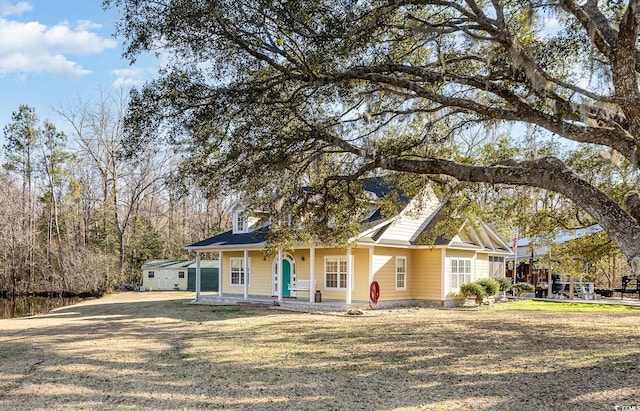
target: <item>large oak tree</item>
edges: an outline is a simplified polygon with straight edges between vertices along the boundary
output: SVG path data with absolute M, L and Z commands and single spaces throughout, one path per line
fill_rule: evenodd
M 269 185 L 280 188 L 273 203 L 288 210 L 313 203 L 293 199 L 305 193 L 320 210 L 333 212 L 334 222 L 354 215 L 338 213 L 360 198 L 331 196 L 334 189 L 380 170 L 432 176 L 446 175 L 461 181 L 538 187 L 565 195 L 600 223 L 626 256 L 636 272 L 640 274 L 640 214 L 633 206 L 640 201 L 637 194 L 626 195 L 626 211 L 620 198 L 612 198 L 580 176 L 559 158 L 505 158 L 490 165 L 480 159 L 455 157 L 445 143 L 454 140 L 465 127 L 513 123 L 534 125 L 575 144 L 599 146 L 637 168 L 640 163 L 640 97 L 639 0 L 560 0 L 556 2 L 533 0 L 399 0 L 327 1 L 293 0 L 105 0 L 105 6 L 116 6 L 123 12 L 119 31 L 127 40 L 126 56 L 133 60 L 141 53 L 152 50 L 164 53 L 171 61 L 158 78 L 133 93 L 128 123 L 133 145 L 164 134 L 177 143 L 185 143 L 191 153 L 190 172 L 200 176 L 203 183 L 214 176 L 227 179 L 232 186 L 262 194 Z M 321 198 L 294 188 L 302 174 Z M 522 138 L 514 126 L 512 139 Z

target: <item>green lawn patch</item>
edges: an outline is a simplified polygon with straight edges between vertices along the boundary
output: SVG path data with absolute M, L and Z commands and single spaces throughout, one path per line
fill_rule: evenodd
M 557 301 L 520 300 L 502 304 L 496 304 L 491 308 L 498 310 L 515 310 L 538 311 L 560 311 L 583 312 L 610 311 L 633 311 L 640 312 L 640 308 L 618 304 L 606 304 L 579 302 Z

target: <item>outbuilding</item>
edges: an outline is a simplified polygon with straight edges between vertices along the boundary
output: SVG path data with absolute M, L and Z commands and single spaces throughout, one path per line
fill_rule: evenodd
M 188 290 L 195 291 L 195 277 L 196 267 L 195 260 L 149 260 L 144 263 L 142 267 L 142 284 L 143 290 Z M 217 291 L 218 277 L 218 262 L 213 260 L 201 260 L 202 282 L 202 289 L 209 291 Z

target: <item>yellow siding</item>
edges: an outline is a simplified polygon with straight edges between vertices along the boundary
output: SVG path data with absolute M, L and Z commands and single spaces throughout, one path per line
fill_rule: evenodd
M 249 294 L 254 295 L 274 295 L 273 290 L 273 264 L 275 257 L 268 257 L 265 261 L 261 251 L 249 251 L 250 269 Z M 315 289 L 311 290 L 312 294 L 316 290 L 321 290 L 323 294 L 323 299 L 333 299 L 344 300 L 346 296 L 346 289 L 326 289 L 324 285 L 324 256 L 346 256 L 346 250 L 340 249 L 315 249 Z M 354 249 L 354 280 L 355 286 L 352 296 L 352 300 L 368 300 L 368 249 Z M 244 292 L 243 286 L 231 285 L 230 258 L 243 258 L 243 251 L 224 251 L 223 256 L 223 292 L 235 294 L 240 294 Z M 288 254 L 294 259 L 296 280 L 310 280 L 310 249 L 301 249 L 283 254 Z M 309 300 L 309 291 L 296 291 L 291 294 L 302 300 Z
M 175 290 L 176 288 L 179 290 L 187 290 L 188 285 L 187 281 L 187 269 L 163 269 L 154 268 L 143 270 L 143 281 L 142 285 L 148 290 Z M 179 275 L 181 271 L 185 273 L 184 278 L 180 280 Z M 149 278 L 149 272 L 154 272 L 154 278 Z
M 347 257 L 347 251 L 343 249 L 334 248 L 332 249 L 316 249 L 315 267 L 316 289 L 321 290 L 323 299 L 330 300 L 346 300 L 346 289 L 334 289 L 325 287 L 325 257 L 332 256 L 343 257 Z M 357 248 L 352 250 L 354 271 L 354 285 L 352 293 L 352 301 L 364 300 L 368 300 L 369 278 L 369 250 L 365 248 Z M 308 272 L 305 277 L 301 277 L 302 280 L 308 278 Z
M 183 268 L 185 269 L 181 269 L 175 270 L 175 284 L 177 284 L 177 288 L 180 290 L 187 290 L 188 286 L 188 272 L 187 268 Z M 182 272 L 184 274 L 183 278 L 179 278 L 179 274 Z
M 270 296 L 273 294 L 272 290 L 273 258 L 268 258 L 265 260 L 262 251 L 249 251 L 248 256 L 250 260 L 249 265 L 249 281 L 248 294 L 255 295 Z M 243 258 L 245 254 L 241 251 L 225 251 L 223 254 L 223 279 L 223 293 L 241 294 L 244 293 L 244 286 L 231 284 L 231 266 L 230 262 L 232 258 Z
M 355 301 L 359 300 L 368 301 L 369 295 L 369 248 L 353 249 L 352 252 L 354 260 L 354 280 L 355 286 L 352 295 L 352 300 Z
M 150 271 L 154 273 L 154 277 L 156 272 L 155 268 L 150 270 L 146 269 L 147 270 L 143 270 L 143 279 L 142 284 L 145 288 L 146 290 L 150 290 L 157 289 L 157 280 L 154 278 L 149 279 L 149 273 Z
M 249 282 L 248 293 L 252 295 L 264 295 L 268 296 L 272 295 L 272 259 L 268 259 L 265 261 L 264 256 L 261 251 L 250 251 L 248 255 L 250 259 L 249 272 Z M 227 273 L 230 282 L 230 265 L 227 265 Z M 243 287 L 239 287 L 243 291 Z
M 415 274 L 412 268 L 414 263 L 411 250 L 398 248 L 384 247 L 375 247 L 373 260 L 374 274 L 374 279 L 380 284 L 380 301 L 412 299 L 412 289 L 415 279 Z M 406 289 L 396 289 L 396 257 L 403 256 L 407 258 L 407 268 Z
M 413 250 L 412 259 L 413 262 L 411 271 L 413 280 L 412 283 L 412 298 L 417 299 L 435 300 L 437 301 L 442 300 L 442 275 L 443 271 L 442 262 L 443 249 L 419 249 Z

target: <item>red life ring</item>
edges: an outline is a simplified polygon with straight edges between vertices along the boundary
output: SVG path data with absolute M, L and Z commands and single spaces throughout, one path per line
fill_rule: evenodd
M 370 295 L 369 295 L 371 303 L 376 304 L 378 301 L 380 294 L 380 289 L 379 285 L 377 281 L 373 281 L 370 285 Z

